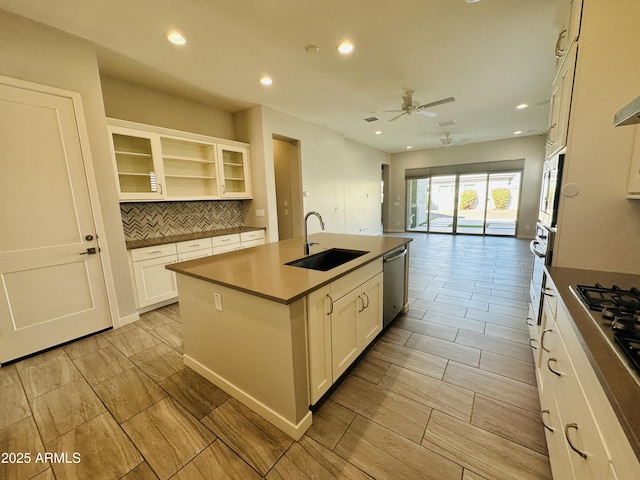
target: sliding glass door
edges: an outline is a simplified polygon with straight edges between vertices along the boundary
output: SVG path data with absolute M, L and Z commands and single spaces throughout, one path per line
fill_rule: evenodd
M 454 233 L 478 235 L 499 235 L 514 236 L 516 232 L 521 180 L 521 172 L 490 173 L 482 173 L 434 176 L 407 180 L 407 230 L 438 233 Z
M 459 175 L 459 183 L 458 206 L 456 221 L 456 233 L 481 235 L 485 233 L 485 219 L 487 203 L 487 174 Z

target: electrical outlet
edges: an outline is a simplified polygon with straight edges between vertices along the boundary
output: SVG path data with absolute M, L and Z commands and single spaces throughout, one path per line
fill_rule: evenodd
M 214 293 L 214 297 L 215 309 L 218 311 L 223 311 L 222 301 L 221 296 L 219 293 Z

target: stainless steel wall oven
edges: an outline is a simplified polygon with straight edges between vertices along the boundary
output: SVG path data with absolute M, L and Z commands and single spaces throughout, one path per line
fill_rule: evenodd
M 546 280 L 546 275 L 544 269 L 544 265 L 551 265 L 555 232 L 552 228 L 538 221 L 536 228 L 536 238 L 530 242 L 530 250 L 533 255 L 533 267 L 532 278 L 530 286 L 530 296 L 534 313 L 534 318 L 539 326 L 541 318 L 542 297 Z

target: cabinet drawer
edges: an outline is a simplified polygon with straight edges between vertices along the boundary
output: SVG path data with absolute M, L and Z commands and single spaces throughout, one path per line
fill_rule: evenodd
M 246 242 L 254 240 L 263 239 L 265 238 L 265 234 L 264 230 L 255 230 L 257 231 L 244 232 L 240 234 L 240 239 L 242 242 Z
M 211 238 L 204 238 L 200 239 L 180 242 L 176 243 L 178 255 L 179 254 L 199 250 L 207 249 L 211 249 L 212 245 Z
M 211 238 L 213 248 L 230 245 L 236 243 L 240 243 L 240 234 L 230 234 L 229 235 L 225 235 L 213 237 Z
M 167 244 L 135 249 L 131 250 L 131 256 L 133 262 L 172 255 L 176 255 L 177 252 L 175 243 L 171 243 Z
M 208 248 L 180 253 L 178 255 L 178 260 L 183 261 L 190 260 L 207 256 L 213 255 L 213 250 L 210 246 Z
M 242 248 L 248 248 L 265 244 L 265 240 L 264 238 L 260 238 L 258 239 L 246 241 L 242 241 Z
M 358 286 L 361 285 L 371 278 L 382 272 L 383 267 L 382 258 L 380 258 L 338 279 L 331 283 L 331 295 L 334 301 L 335 301 L 342 297 Z

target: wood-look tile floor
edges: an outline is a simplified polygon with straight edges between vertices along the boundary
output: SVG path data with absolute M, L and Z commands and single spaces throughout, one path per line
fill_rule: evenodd
M 181 317 L 177 304 L 144 314 L 138 322 L 64 346 L 0 369 L 0 453 L 30 453 L 31 463 L 0 463 L 0 479 L 253 479 L 350 478 L 456 480 L 509 479 L 550 479 L 551 475 L 539 407 L 532 357 L 525 323 L 531 262 L 527 241 L 508 238 L 414 234 L 410 255 L 410 312 L 397 318 L 314 416 L 313 425 L 297 443 L 182 364 Z M 48 452 L 67 455 L 66 462 L 41 462 L 36 455 Z

